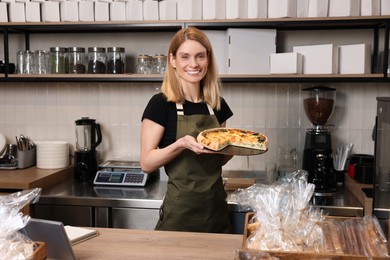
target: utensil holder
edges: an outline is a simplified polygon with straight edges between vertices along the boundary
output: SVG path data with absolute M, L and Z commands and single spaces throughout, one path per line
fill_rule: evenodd
M 36 165 L 36 148 L 32 149 L 25 151 L 18 150 L 17 152 L 18 158 L 18 168 L 21 169 L 27 168 L 32 166 Z

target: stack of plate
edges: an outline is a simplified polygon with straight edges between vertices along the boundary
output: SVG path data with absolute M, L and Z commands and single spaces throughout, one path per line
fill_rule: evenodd
M 67 167 L 69 164 L 69 145 L 67 142 L 59 141 L 39 141 L 35 142 L 37 149 L 37 167 L 43 169 L 54 169 Z

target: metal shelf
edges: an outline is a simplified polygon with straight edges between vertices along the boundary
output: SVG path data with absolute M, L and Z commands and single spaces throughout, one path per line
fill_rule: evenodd
M 220 77 L 221 81 L 226 83 L 233 82 L 283 82 L 341 82 L 379 82 L 390 81 L 382 74 L 318 74 L 314 75 L 302 74 L 285 74 L 249 75 L 234 75 L 222 74 Z M 164 76 L 159 74 L 151 74 L 147 75 L 139 74 L 56 74 L 34 75 L 9 74 L 7 78 L 3 73 L 0 78 L 0 82 L 162 82 Z
M 383 45 L 384 49 L 384 60 L 388 60 L 389 38 L 390 16 L 359 16 L 357 17 L 336 17 L 314 18 L 282 18 L 222 20 L 195 20 L 155 21 L 91 22 L 58 22 L 16 23 L 12 22 L 0 23 L 0 32 L 4 37 L 4 47 L 5 71 L 8 72 L 9 56 L 8 35 L 15 33 L 24 33 L 26 49 L 29 49 L 29 35 L 33 33 L 106 33 L 141 32 L 155 32 L 160 31 L 174 32 L 182 28 L 193 26 L 203 29 L 224 30 L 228 28 L 258 28 L 284 30 L 327 30 L 350 29 L 370 29 L 374 30 L 372 67 L 374 72 L 378 71 L 376 67 L 379 49 L 379 30 L 383 29 L 385 33 Z M 341 75 L 337 74 L 325 75 L 221 75 L 221 82 L 310 82 L 314 81 L 331 82 L 388 82 L 387 67 L 387 62 L 382 67 L 383 74 L 353 75 Z M 161 82 L 163 78 L 161 75 L 142 75 L 132 74 L 112 75 L 106 74 L 98 75 L 94 74 L 58 75 L 51 74 L 47 75 L 15 75 L 6 73 L 0 78 L 0 82 Z

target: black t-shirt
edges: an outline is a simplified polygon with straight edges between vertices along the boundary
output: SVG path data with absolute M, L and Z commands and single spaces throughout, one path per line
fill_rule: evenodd
M 162 93 L 158 93 L 153 96 L 150 100 L 143 114 L 142 119 L 146 118 L 151 120 L 159 124 L 165 128 L 164 134 L 162 139 L 158 147 L 163 148 L 171 144 L 176 141 L 177 123 L 177 115 L 176 104 L 173 102 L 168 102 L 166 98 Z M 183 105 L 184 115 L 193 115 L 198 114 L 209 115 L 207 104 L 203 102 L 199 103 L 193 103 L 187 100 Z M 214 114 L 215 114 L 220 124 L 224 122 L 231 117 L 233 113 L 228 105 L 222 97 L 221 102 L 221 110 L 214 110 Z

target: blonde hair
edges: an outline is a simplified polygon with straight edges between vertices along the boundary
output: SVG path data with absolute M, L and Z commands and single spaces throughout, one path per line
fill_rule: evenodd
M 187 40 L 193 40 L 198 42 L 204 46 L 207 52 L 208 62 L 209 60 L 208 69 L 206 74 L 200 83 L 201 91 L 201 98 L 212 107 L 218 110 L 220 109 L 220 97 L 221 87 L 218 76 L 217 66 L 211 44 L 205 33 L 194 27 L 188 27 L 180 30 L 175 34 L 171 41 L 168 51 L 168 57 L 171 55 L 176 58 L 177 51 L 182 44 Z M 168 59 L 166 73 L 162 85 L 161 92 L 166 96 L 168 101 L 178 103 L 184 103 L 185 101 L 184 95 L 179 78 L 176 73 L 176 71 Z

